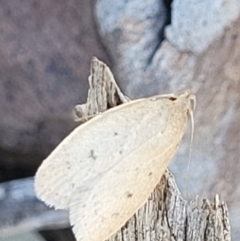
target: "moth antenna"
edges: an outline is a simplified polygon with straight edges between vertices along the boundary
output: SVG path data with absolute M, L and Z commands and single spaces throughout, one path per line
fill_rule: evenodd
M 187 170 L 186 181 L 186 196 L 188 200 L 188 195 L 189 195 L 188 191 L 189 187 L 189 175 L 191 166 L 192 156 L 193 145 L 194 133 L 194 120 L 193 111 L 195 110 L 196 106 L 196 97 L 197 96 L 194 95 L 190 96 L 191 107 L 189 113 L 191 121 L 191 130 L 190 145 L 189 154 Z

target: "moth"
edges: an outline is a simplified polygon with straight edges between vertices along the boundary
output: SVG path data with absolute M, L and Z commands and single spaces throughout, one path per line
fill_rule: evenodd
M 115 107 L 100 114 L 79 126 L 62 141 L 57 147 L 43 162 L 35 175 L 35 190 L 38 197 L 47 204 L 58 209 L 65 209 L 69 211 L 69 218 L 77 241 L 103 241 L 107 239 L 125 224 L 147 200 L 160 180 L 170 162 L 177 151 L 185 132 L 189 115 L 192 116 L 193 106 L 195 102 L 195 95 L 187 90 L 176 94 L 161 95 L 149 98 L 138 99 Z

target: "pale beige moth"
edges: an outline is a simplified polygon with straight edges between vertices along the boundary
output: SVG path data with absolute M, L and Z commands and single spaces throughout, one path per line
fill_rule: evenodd
M 36 173 L 35 182 L 35 188 L 37 196 L 48 205 L 60 209 L 65 209 L 69 211 L 70 222 L 73 227 L 73 231 L 78 241 L 104 241 L 122 227 L 141 206 L 145 203 L 164 173 L 167 167 L 177 151 L 186 129 L 189 113 L 192 114 L 192 105 L 196 98 L 189 90 L 178 94 L 172 94 L 140 99 L 125 103 L 100 114 L 78 127 L 60 143 L 57 147 L 44 161 Z

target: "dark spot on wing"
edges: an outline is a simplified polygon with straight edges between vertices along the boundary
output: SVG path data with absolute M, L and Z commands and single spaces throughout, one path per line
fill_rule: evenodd
M 128 198 L 130 198 L 134 195 L 132 193 L 128 192 L 126 194 Z
M 66 166 L 68 167 L 66 167 L 69 171 L 71 169 L 71 165 L 69 161 L 66 161 Z
M 174 101 L 178 99 L 175 97 L 170 97 L 169 100 Z
M 94 150 L 90 150 L 90 154 L 89 157 L 90 157 L 94 160 L 98 159 L 96 158 L 98 157 L 94 154 Z
M 122 150 L 121 151 L 120 149 L 119 154 L 122 154 Z
M 114 136 L 117 136 L 119 134 L 116 132 L 114 132 Z
M 151 172 L 147 175 L 151 176 L 152 174 L 152 172 Z

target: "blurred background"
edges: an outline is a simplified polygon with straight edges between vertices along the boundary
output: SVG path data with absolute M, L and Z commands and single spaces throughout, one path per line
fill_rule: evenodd
M 110 67 L 123 93 L 133 99 L 157 94 L 174 92 L 187 88 L 197 95 L 197 106 L 195 114 L 195 128 L 192 163 L 189 179 L 189 190 L 191 198 L 195 195 L 212 199 L 217 192 L 229 207 L 233 241 L 240 237 L 240 174 L 240 133 L 239 129 L 240 117 L 240 3 L 235 0 L 226 1 L 222 0 L 205 1 L 191 0 L 133 0 L 129 1 L 91 0 L 21 0 L 0 1 L 0 241 L 51 241 L 74 240 L 66 213 L 49 209 L 35 197 L 33 187 L 33 177 L 41 162 L 76 125 L 71 117 L 74 105 L 86 102 L 91 58 L 96 56 Z M 175 176 L 180 189 L 184 190 L 190 138 L 188 132 L 177 156 L 169 168 Z

